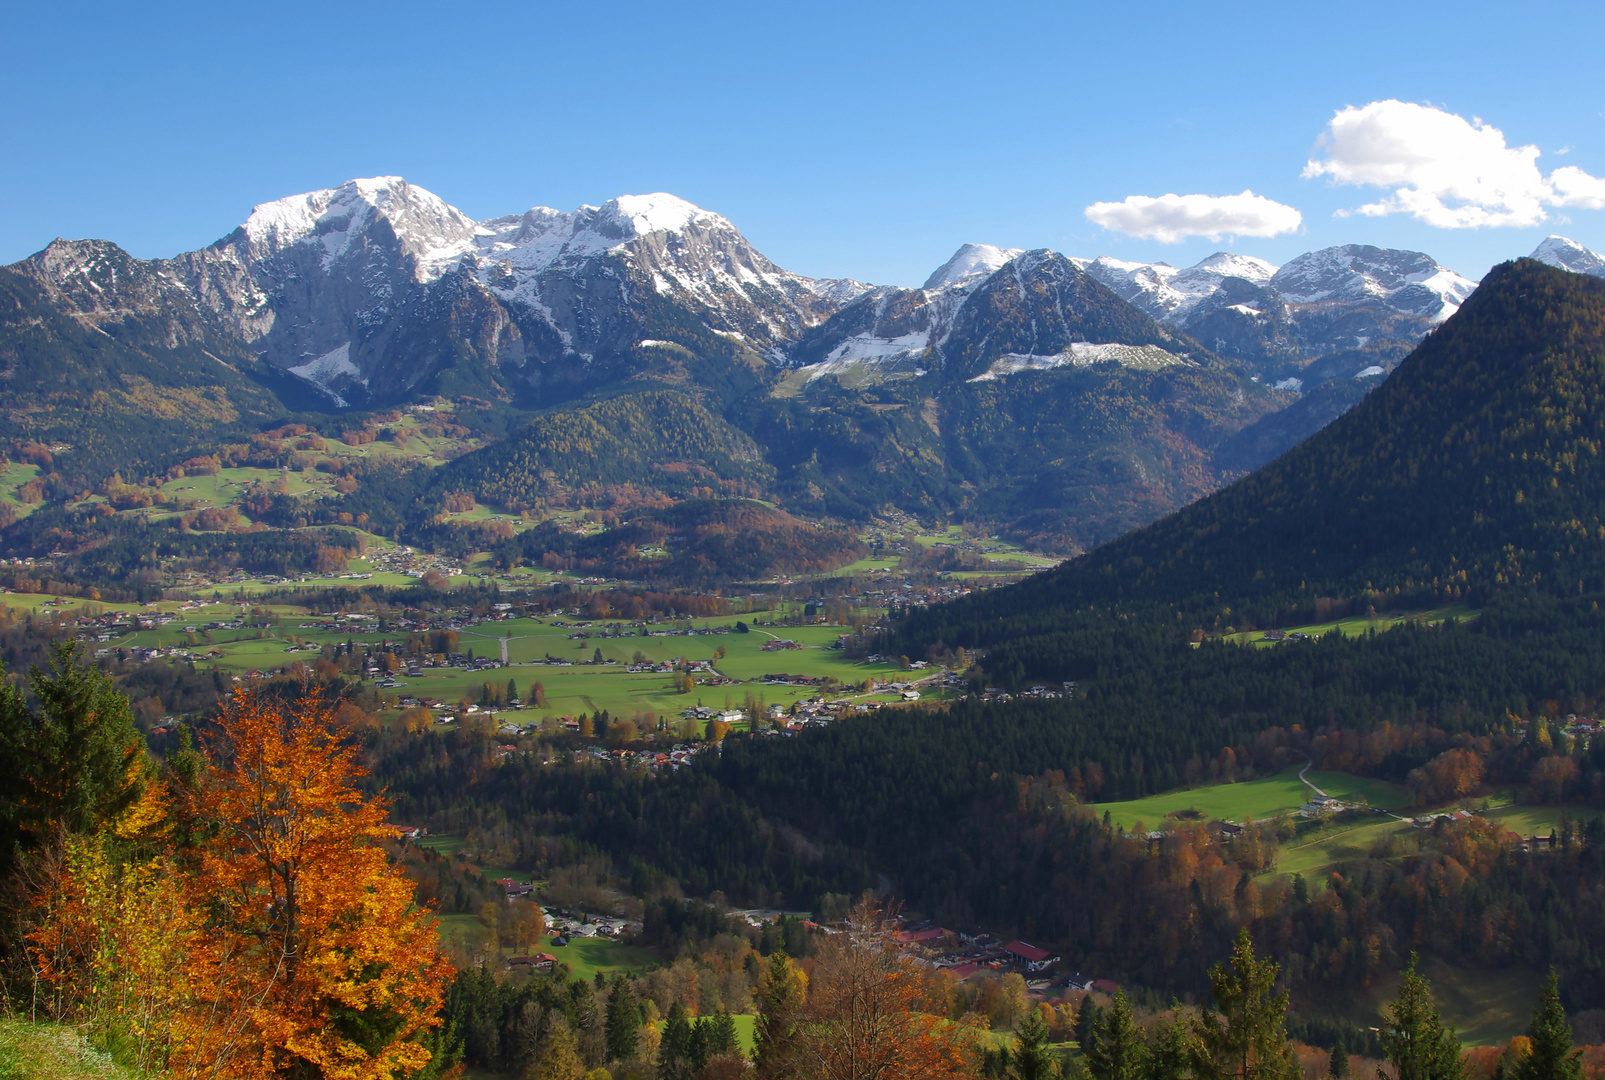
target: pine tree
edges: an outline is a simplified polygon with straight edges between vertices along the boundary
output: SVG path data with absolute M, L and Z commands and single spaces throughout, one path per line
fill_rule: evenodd
M 639 1042 L 639 1008 L 626 981 L 621 977 L 615 979 L 607 1001 L 605 1023 L 607 1058 L 612 1061 L 630 1061 L 634 1056 Z
M 1050 1032 L 1047 1024 L 1037 1009 L 1031 1008 L 1015 1030 L 1013 1051 L 1008 1066 L 1008 1074 L 1018 1080 L 1051 1080 L 1059 1075 L 1058 1060 L 1050 1046 Z
M 1409 964 L 1403 973 L 1396 1000 L 1385 1012 L 1387 1026 L 1381 1039 L 1394 1068 L 1393 1080 L 1464 1080 L 1465 1072 L 1461 1056 L 1461 1044 L 1453 1029 L 1443 1024 L 1426 980 L 1417 974 L 1417 957 L 1412 953 Z
M 1084 1051 L 1088 1071 L 1095 1080 L 1139 1080 L 1143 1077 L 1147 1054 L 1147 1047 L 1143 1033 L 1134 1020 L 1123 991 L 1117 991 L 1110 1008 L 1099 1029 L 1093 1046 Z
M 1343 1080 L 1349 1073 L 1348 1051 L 1345 1042 L 1340 1038 L 1331 1050 L 1329 1061 L 1329 1075 L 1335 1080 Z
M 722 1009 L 706 1022 L 708 1026 L 707 1047 L 709 1056 L 728 1056 L 737 1054 L 739 1050 L 738 1038 L 734 1018 Z
M 32 846 L 59 824 L 73 832 L 90 832 L 119 818 L 140 800 L 146 788 L 145 745 L 135 728 L 128 702 L 75 642 L 55 644 L 47 673 L 33 668 L 30 686 L 40 708 L 30 709 L 19 687 L 0 674 L 0 869 L 11 859 L 15 843 Z
M 1195 1054 L 1191 1026 L 1182 1019 L 1179 1006 L 1172 1006 L 1177 1016 L 1175 1020 L 1159 1027 L 1151 1039 L 1143 1080 L 1187 1080 L 1191 1075 L 1191 1069 Z
M 660 1080 L 686 1080 L 693 1071 L 689 1060 L 691 1029 L 684 1007 L 678 1000 L 671 1005 L 663 1026 L 657 1063 L 657 1074 Z
M 1102 1011 L 1095 1001 L 1089 997 L 1084 999 L 1077 1011 L 1075 1027 L 1076 1041 L 1083 1056 L 1088 1055 L 1096 1046 L 1102 1022 Z
M 1513 1080 L 1580 1080 L 1582 1073 L 1580 1053 L 1573 1048 L 1572 1034 L 1559 998 L 1557 976 L 1552 968 L 1540 997 L 1540 1003 L 1532 1015 L 1528 1030 L 1531 1045 L 1528 1053 L 1513 1068 Z
M 1285 1080 L 1293 1061 L 1285 1030 L 1287 992 L 1273 993 L 1279 969 L 1273 962 L 1256 958 L 1247 928 L 1239 932 L 1229 966 L 1225 962 L 1210 968 L 1209 977 L 1216 1011 L 1204 1010 L 1197 1021 L 1198 1044 L 1194 1068 L 1201 1080 Z
M 769 966 L 760 992 L 754 1036 L 756 1073 L 761 1080 L 790 1080 L 801 1075 L 800 1034 L 801 1011 L 805 1004 L 806 976 L 794 966 L 785 950 L 777 950 L 769 956 Z
M 687 1049 L 687 1060 L 693 1073 L 700 1071 L 706 1065 L 709 1055 L 709 1042 L 710 1024 L 707 1018 L 701 1018 L 691 1025 Z

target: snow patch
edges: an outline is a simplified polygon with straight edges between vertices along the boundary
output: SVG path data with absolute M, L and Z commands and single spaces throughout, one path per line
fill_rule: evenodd
M 893 338 L 876 337 L 866 334 L 856 335 L 846 339 L 831 350 L 824 362 L 843 361 L 858 361 L 879 362 L 915 353 L 922 353 L 928 345 L 928 334 L 924 332 L 915 332 Z
M 1272 384 L 1272 388 L 1278 390 L 1291 391 L 1295 393 L 1301 392 L 1303 384 L 1303 380 L 1296 377 L 1290 377 Z
M 1382 366 L 1373 365 L 1367 367 L 1356 373 L 1353 377 L 1359 379 L 1376 376 L 1381 376 L 1386 374 L 1385 370 Z
M 1048 370 L 1067 366 L 1085 367 L 1100 363 L 1113 362 L 1125 368 L 1151 371 L 1192 362 L 1186 356 L 1173 354 L 1156 346 L 1109 343 L 1100 344 L 1076 342 L 1062 353 L 1050 355 L 1032 354 L 1007 354 L 994 361 L 986 371 L 968 381 L 972 382 L 989 381 L 1023 371 Z
M 350 343 L 348 342 L 302 365 L 289 368 L 288 372 L 313 384 L 332 398 L 342 407 L 348 404 L 344 398 L 331 388 L 331 384 L 346 377 L 366 387 L 367 380 L 360 378 L 360 371 L 350 359 Z

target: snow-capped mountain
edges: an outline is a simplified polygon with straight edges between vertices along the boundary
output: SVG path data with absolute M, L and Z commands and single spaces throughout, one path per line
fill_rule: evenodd
M 1558 268 L 1599 277 L 1605 277 L 1605 257 L 1590 250 L 1575 241 L 1552 234 L 1539 244 L 1530 257 Z
M 1268 284 L 1290 303 L 1298 304 L 1345 303 L 1356 304 L 1376 304 L 1389 309 L 1439 322 L 1451 316 L 1475 288 L 1477 284 L 1441 266 L 1424 253 L 1378 248 L 1365 245 L 1343 245 L 1300 255 L 1279 269 Z
M 1218 291 L 1225 279 L 1234 278 L 1262 286 L 1276 273 L 1277 267 L 1259 258 L 1218 251 L 1188 269 L 1179 269 L 1168 264 L 1131 262 L 1101 256 L 1095 259 L 1078 258 L 1073 260 L 1089 274 L 1153 317 L 1180 326 L 1198 304 Z
M 1189 344 L 1103 286 L 1072 259 L 1045 249 L 1029 251 L 966 243 L 918 289 L 879 288 L 859 297 L 821 326 L 801 336 L 789 359 L 806 381 L 856 370 L 861 378 L 922 374 L 930 368 L 964 379 L 989 379 L 1019 371 L 1112 362 L 1122 366 L 1150 368 L 1185 362 Z
M 204 249 L 165 260 L 137 261 L 104 241 L 58 241 L 20 266 L 56 300 L 100 328 L 138 324 L 141 333 L 168 343 L 211 341 L 214 354 L 246 355 L 323 392 L 336 405 L 374 404 L 440 391 L 538 404 L 650 371 L 681 379 L 687 358 L 804 369 L 807 379 L 867 366 L 882 376 L 951 369 L 954 355 L 972 379 L 999 363 L 1010 370 L 1095 361 L 1085 346 L 1154 347 L 1182 357 L 1198 344 L 1274 384 L 1309 383 L 1304 367 L 1328 354 L 1409 345 L 1458 306 L 1475 285 L 1422 254 L 1350 245 L 1302 255 L 1281 267 L 1250 256 L 1220 251 L 1188 268 L 966 243 L 917 289 L 871 286 L 849 279 L 816 280 L 784 270 L 756 250 L 727 218 L 669 194 L 628 195 L 566 212 L 544 207 L 480 221 L 400 177 L 377 177 L 264 203 L 230 234 Z M 997 304 L 1004 280 L 1086 310 Z M 1090 281 L 1164 327 L 1157 331 L 1108 314 L 1109 300 Z M 1557 260 L 1598 258 L 1554 237 L 1539 249 Z M 1038 340 L 1000 347 L 1017 332 L 1009 318 L 1023 318 Z M 1147 364 L 1149 354 L 1118 352 L 1105 356 Z M 973 340 L 961 348 L 951 340 L 959 328 Z M 1357 355 L 1355 371 L 1380 360 Z
M 505 395 L 517 385 L 584 382 L 592 360 L 626 355 L 655 333 L 643 322 L 646 295 L 659 297 L 690 320 L 773 362 L 785 344 L 870 287 L 850 280 L 814 280 L 782 270 L 756 251 L 727 219 L 668 194 L 625 196 L 567 213 L 543 207 L 479 223 L 435 195 L 398 177 L 378 177 L 261 204 L 236 231 L 206 249 L 144 264 L 151 270 L 140 297 L 123 297 L 94 281 L 91 267 L 106 264 L 108 244 L 58 241 L 28 264 L 49 289 L 103 322 L 129 314 L 125 301 L 194 313 L 209 329 L 242 337 L 270 365 L 321 387 L 336 404 L 394 397 L 420 386 L 463 343 Z
M 1190 268 L 1179 269 L 1164 263 L 1131 262 L 1105 257 L 1075 260 L 1090 274 L 1146 313 L 1183 328 L 1202 305 L 1232 279 L 1273 290 L 1291 304 L 1363 304 L 1439 321 L 1451 315 L 1475 287 L 1475 283 L 1443 267 L 1422 253 L 1346 245 L 1303 254 L 1280 268 L 1254 257 L 1224 252 L 1214 253 Z

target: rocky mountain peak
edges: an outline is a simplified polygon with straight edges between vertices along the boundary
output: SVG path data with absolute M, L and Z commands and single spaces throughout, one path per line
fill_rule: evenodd
M 928 291 L 954 287 L 972 285 L 990 275 L 1023 253 L 1022 249 L 1001 248 L 993 245 L 966 243 L 945 263 L 930 275 L 922 287 Z
M 1533 250 L 1531 257 L 1546 264 L 1571 271 L 1605 278 L 1605 257 L 1590 250 L 1574 240 L 1556 235 L 1550 235 Z
M 412 260 L 417 281 L 433 280 L 446 271 L 455 259 L 470 249 L 479 230 L 470 217 L 427 190 L 396 176 L 350 180 L 336 187 L 297 195 L 258 205 L 239 229 L 213 247 L 219 249 L 236 248 L 242 261 L 249 263 L 271 258 L 298 244 L 317 247 L 324 267 L 330 266 L 352 251 L 361 251 L 377 226 L 387 228 L 400 252 Z
M 1402 312 L 1441 321 L 1453 313 L 1475 288 L 1477 284 L 1441 266 L 1425 253 L 1352 244 L 1311 251 L 1288 262 L 1270 280 L 1270 284 L 1290 303 L 1315 304 L 1328 302 L 1373 303 Z

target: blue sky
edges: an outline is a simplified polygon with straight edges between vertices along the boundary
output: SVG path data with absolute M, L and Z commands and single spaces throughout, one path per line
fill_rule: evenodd
M 1281 262 L 1305 250 L 1349 241 L 1422 250 L 1473 278 L 1554 232 L 1605 249 L 1605 202 L 1594 178 L 1605 176 L 1605 90 L 1595 55 L 1605 36 L 1605 4 L 1520 4 L 884 3 L 169 4 L 11 3 L 0 39 L 0 263 L 24 257 L 57 236 L 110 238 L 141 257 L 171 255 L 221 238 L 257 203 L 362 176 L 400 174 L 480 218 L 546 205 L 567 209 L 626 193 L 669 191 L 729 217 L 779 265 L 807 274 L 916 285 L 963 241 L 1188 264 L 1223 247 Z M 1297 212 L 1302 224 L 1280 235 L 1159 242 L 1093 224 L 1085 208 L 1138 196 L 1229 196 L 1248 191 Z M 1537 146 L 1524 197 L 1484 198 L 1456 170 L 1472 141 L 1508 164 L 1499 147 Z M 1439 139 L 1404 194 L 1374 182 L 1395 165 L 1366 158 L 1381 141 L 1397 147 Z M 1432 110 L 1353 113 L 1352 144 L 1317 145 L 1338 111 L 1393 100 Z M 1520 224 L 1446 227 L 1455 217 Z M 1130 208 L 1103 218 L 1141 230 Z M 1326 163 L 1320 176 L 1301 177 L 1312 156 Z M 1378 216 L 1333 214 L 1377 204 Z M 1574 169 L 1568 189 L 1553 170 Z

